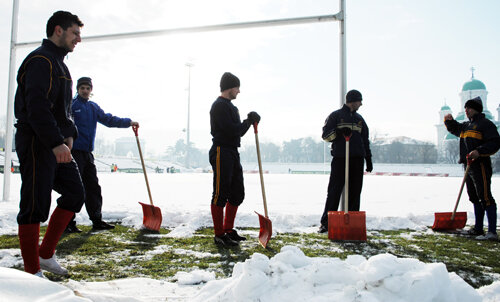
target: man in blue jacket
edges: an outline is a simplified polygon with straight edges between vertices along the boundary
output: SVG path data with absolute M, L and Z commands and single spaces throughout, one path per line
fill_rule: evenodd
M 360 196 L 362 188 L 363 178 L 363 169 L 366 159 L 366 171 L 370 173 L 373 169 L 371 157 L 372 156 L 369 144 L 369 129 L 362 116 L 357 111 L 362 105 L 362 96 L 360 92 L 356 90 L 351 90 L 346 95 L 346 101 L 342 108 L 331 113 L 325 122 L 323 129 L 322 137 L 324 141 L 332 143 L 331 148 L 331 154 L 333 157 L 331 164 L 331 171 L 327 197 L 319 231 L 321 233 L 327 232 L 328 228 L 328 211 L 337 211 L 340 199 L 345 183 L 345 173 L 346 141 L 344 136 L 352 135 L 350 139 L 349 166 L 349 190 L 348 211 L 359 211 L 360 205 Z
M 91 78 L 87 77 L 81 77 L 77 83 L 77 95 L 73 100 L 72 111 L 75 123 L 78 129 L 79 135 L 73 144 L 72 154 L 78 166 L 85 190 L 85 206 L 90 219 L 92 221 L 94 230 L 101 230 L 112 229 L 115 227 L 107 223 L 102 220 L 102 201 L 101 188 L 98 182 L 97 172 L 92 152 L 94 148 L 94 144 L 96 132 L 97 122 L 105 126 L 110 127 L 127 128 L 131 126 L 140 126 L 137 122 L 133 121 L 129 118 L 120 118 L 104 112 L 95 102 L 89 100 L 93 87 Z M 77 232 L 82 232 L 77 228 L 74 217 L 67 226 L 66 231 L 70 233 Z
M 19 68 L 17 79 L 18 86 L 15 97 L 14 112 L 17 120 L 16 127 L 15 143 L 20 165 L 20 172 L 22 181 L 19 211 L 17 218 L 19 229 L 18 233 L 22 258 L 24 263 L 24 271 L 43 277 L 42 269 L 57 274 L 65 275 L 69 272 L 57 262 L 55 256 L 55 248 L 64 230 L 74 213 L 80 211 L 84 200 L 84 190 L 77 166 L 71 155 L 72 144 L 78 133 L 71 116 L 72 79 L 64 60 L 67 54 L 73 51 L 76 45 L 81 42 L 80 31 L 83 24 L 77 16 L 65 11 L 57 11 L 49 18 L 46 28 L 47 39 L 43 40 L 42 45 L 27 56 Z M 42 243 L 39 246 L 40 222 L 47 221 L 50 211 L 52 189 L 62 195 L 57 200 L 57 206 L 50 217 Z
M 451 114 L 447 114 L 444 118 L 445 125 L 448 131 L 454 135 L 460 138 L 460 154 L 459 163 L 463 164 L 465 169 L 467 164 L 471 164 L 466 179 L 466 185 L 470 201 L 473 203 L 475 216 L 475 226 L 468 231 L 470 235 L 475 236 L 479 240 L 499 240 L 496 229 L 497 223 L 497 206 L 491 192 L 492 165 L 490 156 L 497 152 L 500 148 L 500 137 L 496 125 L 484 116 L 481 97 L 477 97 L 467 101 L 464 106 L 466 115 L 469 121 L 460 123 L 455 120 Z M 484 235 L 483 223 L 485 211 L 488 219 L 488 232 Z

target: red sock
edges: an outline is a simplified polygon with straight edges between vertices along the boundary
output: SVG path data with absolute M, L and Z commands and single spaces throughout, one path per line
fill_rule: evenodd
M 50 218 L 46 233 L 40 246 L 39 253 L 40 257 L 44 259 L 48 259 L 52 257 L 55 252 L 56 246 L 61 236 L 69 222 L 73 218 L 74 212 L 66 210 L 56 207 L 56 208 Z
M 33 274 L 37 273 L 40 269 L 39 260 L 39 241 L 40 223 L 34 224 L 27 224 L 19 225 L 18 232 L 19 239 L 20 243 L 21 254 L 23 259 L 25 272 Z
M 224 234 L 223 223 L 224 215 L 224 211 L 223 213 L 224 208 L 216 205 L 215 204 L 211 204 L 211 211 L 214 227 L 214 232 L 216 236 L 221 236 Z
M 225 217 L 224 222 L 224 231 L 227 232 L 233 229 L 234 227 L 234 223 L 236 215 L 238 208 L 238 206 L 232 205 L 232 204 L 228 202 L 226 205 Z

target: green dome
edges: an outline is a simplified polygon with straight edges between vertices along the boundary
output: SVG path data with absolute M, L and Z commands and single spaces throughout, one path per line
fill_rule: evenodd
M 479 90 L 486 90 L 486 88 L 483 82 L 480 81 L 473 78 L 472 77 L 471 81 L 464 83 L 462 90 L 462 91 Z
M 445 105 L 441 107 L 441 111 L 447 110 L 451 110 L 451 108 L 447 105 Z
M 458 137 L 450 133 L 449 133 L 445 136 L 445 140 L 457 140 L 458 138 Z

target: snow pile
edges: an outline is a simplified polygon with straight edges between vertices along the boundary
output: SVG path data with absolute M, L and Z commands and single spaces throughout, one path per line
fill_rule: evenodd
M 304 255 L 300 249 L 286 245 L 277 255 L 270 259 L 259 253 L 254 254 L 249 260 L 235 265 L 232 278 L 209 282 L 200 292 L 193 301 L 337 301 L 443 301 L 465 301 L 470 302 L 482 300 L 479 294 L 456 274 L 447 272 L 445 265 L 441 263 L 426 264 L 414 259 L 403 259 L 387 254 L 382 254 L 366 259 L 362 256 L 350 256 L 344 261 L 337 258 L 310 258 Z

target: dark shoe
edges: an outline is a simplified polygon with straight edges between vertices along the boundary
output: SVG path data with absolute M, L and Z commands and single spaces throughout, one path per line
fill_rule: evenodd
M 473 227 L 468 230 L 467 231 L 467 235 L 472 236 L 479 236 L 484 235 L 484 231 L 482 230 L 477 230 L 477 229 Z
M 75 225 L 77 224 L 73 224 L 69 223 L 64 232 L 67 233 L 79 233 L 83 232 Z
M 318 232 L 319 233 L 326 233 L 328 230 L 327 226 L 321 225 L 320 226 Z
M 214 240 L 215 244 L 220 246 L 229 247 L 238 246 L 239 244 L 238 242 L 233 240 L 230 238 L 229 238 L 228 234 L 225 234 L 221 236 L 214 236 Z
M 113 229 L 116 227 L 114 226 L 109 224 L 101 220 L 102 221 L 97 221 L 93 223 L 93 230 L 106 230 Z
M 247 240 L 247 238 L 239 235 L 236 230 L 232 229 L 226 233 L 228 237 L 234 241 L 240 242 L 238 241 L 243 241 Z

